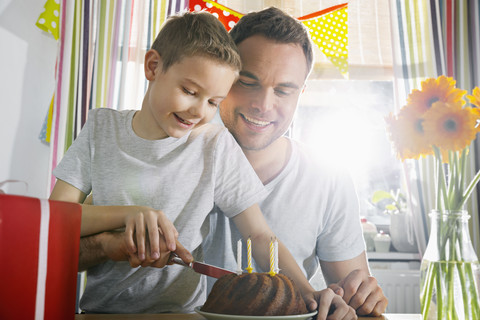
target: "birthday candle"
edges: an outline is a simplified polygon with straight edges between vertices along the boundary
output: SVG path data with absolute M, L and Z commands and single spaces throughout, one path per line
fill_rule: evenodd
M 240 238 L 237 242 L 237 273 L 240 274 L 242 273 L 242 242 Z
M 276 238 L 275 237 L 274 246 L 274 269 L 275 273 L 279 273 L 279 264 L 278 247 L 278 242 Z
M 270 250 L 270 272 L 269 272 L 271 276 L 273 276 L 275 275 L 274 266 L 274 246 L 273 241 L 270 241 L 269 252 Z
M 246 269 L 248 273 L 252 273 L 253 268 L 252 267 L 252 252 L 251 241 L 250 236 L 247 241 L 247 269 Z

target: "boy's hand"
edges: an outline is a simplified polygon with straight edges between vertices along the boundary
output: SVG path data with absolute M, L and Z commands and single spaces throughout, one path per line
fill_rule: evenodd
M 364 271 L 358 269 L 353 271 L 340 281 L 338 283 L 329 285 L 329 288 L 341 296 L 346 303 L 355 309 L 358 315 L 364 315 L 379 316 L 385 311 L 388 304 L 388 299 L 384 296 L 383 291 L 378 284 L 377 280 Z
M 157 260 L 161 258 L 160 241 L 161 243 L 160 236 L 164 236 L 162 240 L 166 245 L 166 251 L 176 251 L 176 240 L 178 237 L 178 233 L 172 222 L 171 222 L 161 210 L 156 210 L 146 207 L 141 207 L 138 211 L 128 214 L 125 219 L 125 238 L 127 249 L 131 254 L 136 253 L 138 257 L 142 262 L 146 257 L 146 232 L 148 232 L 148 241 L 150 244 L 149 252 L 148 252 L 150 259 Z
M 160 235 L 160 243 L 159 241 L 160 249 L 160 257 L 157 259 L 152 258 L 149 253 L 151 252 L 150 247 L 149 241 L 146 242 L 146 256 L 143 261 L 139 261 L 136 254 L 130 254 L 129 262 L 132 267 L 142 266 L 143 267 L 153 267 L 162 268 L 166 265 L 172 264 L 171 259 L 173 252 L 167 249 L 165 240 L 163 236 L 164 235 Z M 189 263 L 193 261 L 193 258 L 190 252 L 177 240 L 176 243 L 176 249 L 174 252 L 177 256 L 181 258 L 185 263 Z M 136 262 L 138 261 L 137 265 L 132 264 L 132 262 Z
M 342 297 L 334 293 L 331 289 L 328 288 L 323 290 L 314 292 L 303 297 L 307 305 L 307 309 L 310 311 L 319 310 L 316 318 L 318 320 L 346 320 L 357 319 L 357 317 L 354 309 L 348 305 L 346 303 L 342 298 Z

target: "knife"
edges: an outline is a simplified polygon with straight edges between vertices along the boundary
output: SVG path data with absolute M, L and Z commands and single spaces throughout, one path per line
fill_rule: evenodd
M 181 258 L 175 256 L 171 258 L 171 262 L 187 267 L 192 268 L 195 272 L 209 276 L 215 278 L 219 278 L 225 275 L 235 273 L 235 272 L 208 264 L 194 261 L 188 264 L 184 262 Z

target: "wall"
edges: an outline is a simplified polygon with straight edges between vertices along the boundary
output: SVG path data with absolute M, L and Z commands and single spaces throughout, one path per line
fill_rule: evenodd
M 47 197 L 49 193 L 47 186 L 48 179 L 49 147 L 38 139 L 39 134 L 51 100 L 55 85 L 54 72 L 57 48 L 57 43 L 53 37 L 40 30 L 35 23 L 43 9 L 45 1 L 31 0 L 19 0 L 11 1 L 1 0 L 0 5 L 0 42 L 3 46 L 0 55 L 0 182 L 10 178 L 24 181 L 28 183 L 28 192 L 19 184 L 12 184 L 3 189 L 10 193 L 19 193 L 37 197 Z

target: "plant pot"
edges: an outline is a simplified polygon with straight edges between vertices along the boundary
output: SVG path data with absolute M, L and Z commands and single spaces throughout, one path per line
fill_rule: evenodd
M 417 253 L 418 249 L 417 244 L 415 238 L 413 238 L 413 243 L 408 242 L 408 236 L 406 232 L 406 228 L 408 221 L 408 215 L 404 212 L 399 212 L 391 214 L 390 235 L 392 242 L 392 244 L 396 251 L 401 252 L 413 253 Z

